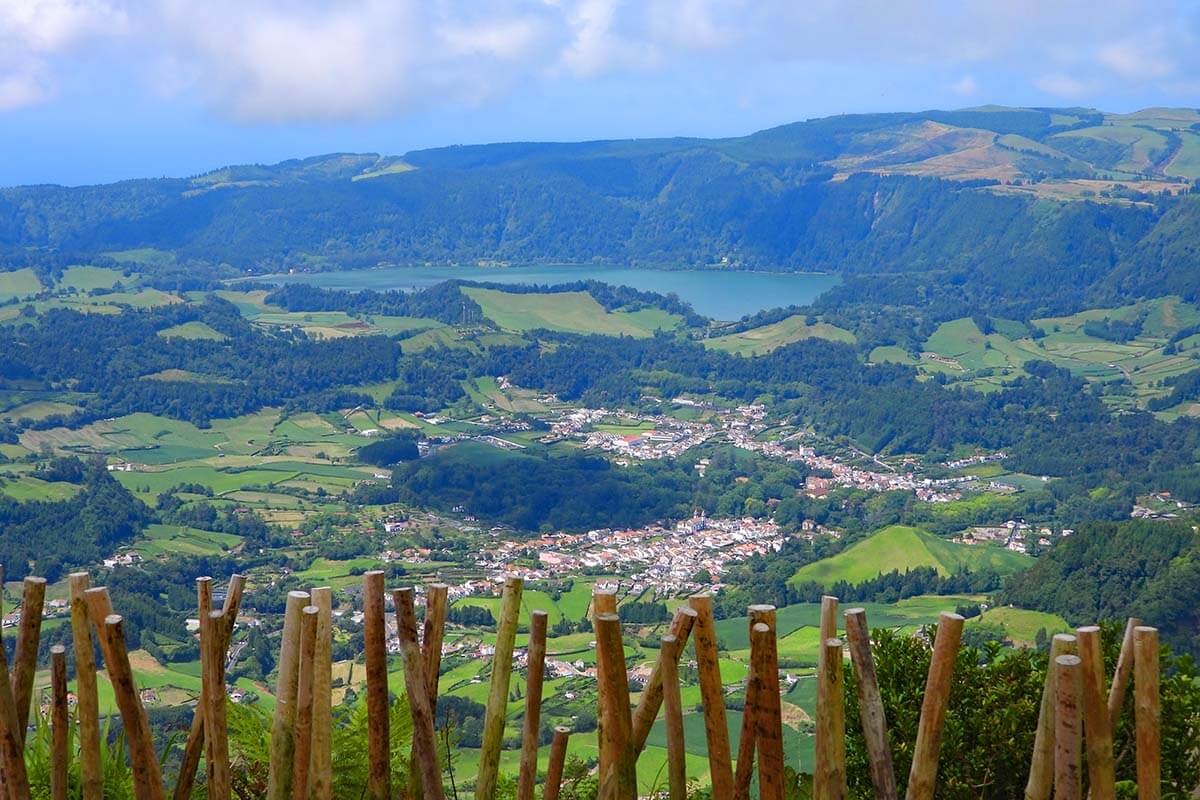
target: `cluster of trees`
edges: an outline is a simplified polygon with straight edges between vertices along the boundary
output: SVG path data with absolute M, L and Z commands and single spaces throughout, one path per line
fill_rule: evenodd
M 1147 404 L 1150 411 L 1158 411 L 1167 409 L 1187 401 L 1200 399 L 1200 369 L 1196 369 L 1168 379 L 1168 383 L 1171 387 L 1171 391 L 1167 396 L 1150 399 Z
M 1087 624 L 1098 619 L 1133 616 L 1152 621 L 1160 627 L 1162 638 L 1179 651 L 1200 655 L 1200 536 L 1188 522 L 1126 520 L 1118 522 L 1090 521 L 1082 523 L 1074 533 L 1059 543 L 1026 571 L 1013 577 L 998 597 L 998 601 L 1059 614 L 1073 624 Z
M 989 593 L 1001 588 L 1002 580 L 998 574 L 986 571 L 974 572 L 968 569 L 952 575 L 941 575 L 935 567 L 916 567 L 901 572 L 897 570 L 854 584 L 843 580 L 828 586 L 813 582 L 795 584 L 793 590 L 799 602 L 819 602 L 823 595 L 832 594 L 844 602 L 860 602 L 893 603 L 904 598 L 928 594 L 941 595 Z
M 6 580 L 18 580 L 30 574 L 41 575 L 53 583 L 73 567 L 97 562 L 121 545 L 131 541 L 152 519 L 152 512 L 108 473 L 102 459 L 87 462 L 72 459 L 55 461 L 43 474 L 76 484 L 80 490 L 66 500 L 20 502 L 0 493 L 0 559 Z
M 477 324 L 484 321 L 482 310 L 477 303 L 461 291 L 457 282 L 446 282 L 414 292 L 397 290 L 379 291 L 373 290 L 351 291 L 324 289 L 302 283 L 288 284 L 275 289 L 265 297 L 265 302 L 293 311 L 341 311 L 354 315 L 365 314 L 430 318 L 452 325 Z

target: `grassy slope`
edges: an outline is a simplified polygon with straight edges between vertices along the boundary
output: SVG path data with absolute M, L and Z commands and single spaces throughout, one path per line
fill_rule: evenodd
M 887 527 L 836 555 L 802 567 L 793 578 L 794 582 L 809 581 L 830 585 L 840 580 L 858 583 L 894 569 L 902 571 L 918 567 L 935 567 L 940 574 L 949 575 L 969 569 L 973 570 L 992 569 L 1002 573 L 1011 573 L 1028 565 L 1032 561 L 1026 556 L 986 545 L 960 545 L 939 538 L 916 528 L 896 525 Z
M 808 338 L 819 338 L 852 344 L 856 341 L 854 335 L 848 331 L 827 323 L 819 322 L 808 326 L 803 315 L 793 315 L 777 322 L 742 332 L 713 338 L 705 341 L 707 347 L 733 353 L 746 355 L 763 354 L 790 343 Z
M 468 287 L 463 290 L 482 307 L 484 315 L 505 329 L 523 331 L 542 328 L 559 331 L 642 337 L 651 335 L 655 329 L 674 327 L 680 321 L 677 317 L 655 309 L 645 309 L 635 312 L 609 312 L 586 292 L 533 293 L 521 294 L 474 287 Z

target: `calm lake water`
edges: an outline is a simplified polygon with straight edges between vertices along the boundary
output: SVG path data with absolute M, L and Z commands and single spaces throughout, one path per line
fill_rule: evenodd
M 446 280 L 457 279 L 507 284 L 548 285 L 591 279 L 662 294 L 675 293 L 703 315 L 722 320 L 733 320 L 768 308 L 807 304 L 840 281 L 836 276 L 822 274 L 733 271 L 667 270 L 615 267 L 541 266 L 485 267 L 459 266 L 455 267 L 405 267 L 273 276 L 267 279 L 277 283 L 307 283 L 325 288 L 348 289 L 398 289 L 409 290 L 430 286 Z

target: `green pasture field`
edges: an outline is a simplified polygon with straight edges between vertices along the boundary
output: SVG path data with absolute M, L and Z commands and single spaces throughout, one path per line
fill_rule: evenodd
M 520 294 L 466 286 L 463 290 L 482 307 L 484 315 L 505 329 L 519 331 L 542 329 L 571 332 L 643 337 L 652 335 L 655 330 L 675 328 L 681 318 L 655 309 L 645 309 L 634 312 L 609 312 L 587 292 L 538 293 Z
M 22 419 L 29 419 L 37 421 L 56 415 L 68 415 L 78 410 L 78 406 L 63 402 L 51 400 L 35 400 L 27 402 L 6 410 L 0 416 L 14 421 Z
M 0 272 L 0 300 L 25 297 L 34 295 L 42 291 L 44 287 L 32 269 L 27 268 L 17 270 Z
M 219 495 L 254 486 L 269 487 L 296 477 L 299 472 L 282 472 L 264 469 L 222 470 L 206 466 L 183 466 L 152 472 L 120 472 L 114 473 L 118 481 L 129 490 L 142 495 L 155 496 L 179 484 L 187 483 L 203 485 Z
M 785 345 L 808 338 L 819 338 L 852 344 L 857 340 L 852 333 L 829 323 L 819 322 L 812 325 L 807 324 L 803 315 L 797 314 L 767 325 L 741 332 L 704 340 L 704 346 L 732 353 L 746 355 L 755 355 L 767 353 Z
M 206 323 L 199 321 L 190 321 L 158 331 L 158 335 L 165 338 L 178 338 L 196 340 L 223 341 L 227 339 L 226 335 L 214 329 Z
M 1033 560 L 1022 554 L 987 545 L 966 545 L 953 543 L 913 527 L 894 525 L 882 529 L 864 540 L 831 557 L 801 567 L 792 579 L 795 583 L 813 581 L 828 586 L 841 580 L 855 584 L 894 570 L 902 571 L 918 567 L 934 567 L 941 575 L 950 575 L 969 569 L 973 571 L 993 570 L 1005 575 L 1017 571 L 1031 564 Z
M 120 270 L 91 266 L 80 265 L 68 267 L 58 283 L 58 289 L 73 289 L 84 292 L 99 288 L 108 289 L 126 278 Z
M 15 480 L 9 481 L 0 486 L 0 492 L 20 502 L 39 501 L 57 501 L 71 498 L 80 491 L 80 487 L 74 484 L 65 482 L 48 482 L 26 475 Z
M 1015 644 L 1031 646 L 1035 641 L 1038 631 L 1043 628 L 1048 636 L 1072 630 L 1064 618 L 1058 615 L 1037 611 L 1010 607 L 1001 606 L 990 608 L 977 617 L 970 619 L 967 624 L 993 623 L 1001 625 Z
M 134 548 L 146 559 L 180 554 L 195 555 L 218 555 L 229 551 L 241 543 L 242 537 L 230 534 L 202 530 L 183 526 L 159 524 L 148 525 L 143 536 L 135 543 Z

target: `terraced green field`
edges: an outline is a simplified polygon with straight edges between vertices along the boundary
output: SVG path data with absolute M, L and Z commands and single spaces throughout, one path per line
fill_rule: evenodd
M 197 321 L 191 321 L 158 331 L 158 335 L 167 338 L 176 338 L 196 340 L 223 341 L 227 339 L 227 336 L 203 322 Z
M 827 323 L 819 322 L 809 325 L 803 315 L 793 315 L 777 322 L 749 330 L 705 340 L 705 346 L 731 353 L 746 355 L 756 355 L 770 352 L 787 344 L 809 338 L 819 338 L 852 344 L 857 340 L 851 332 Z
M 474 287 L 466 287 L 462 290 L 480 305 L 486 317 L 507 330 L 522 331 L 541 329 L 570 332 L 643 337 L 652 335 L 655 330 L 675 328 L 680 322 L 680 318 L 657 309 L 643 309 L 632 312 L 619 311 L 609 312 L 586 292 L 536 293 L 521 294 Z
M 882 529 L 864 540 L 831 557 L 801 567 L 792 579 L 795 583 L 811 581 L 828 586 L 841 580 L 858 583 L 893 570 L 903 571 L 919 567 L 933 567 L 942 575 L 956 574 L 968 569 L 974 571 L 991 570 L 1004 574 L 1012 573 L 1032 563 L 1032 559 L 1022 554 L 986 545 L 963 545 L 950 542 L 916 528 L 894 525 Z
M 148 525 L 143 537 L 135 543 L 135 549 L 146 559 L 179 554 L 198 555 L 218 555 L 232 549 L 242 542 L 242 538 L 235 535 L 209 531 L 175 525 L 156 524 Z

